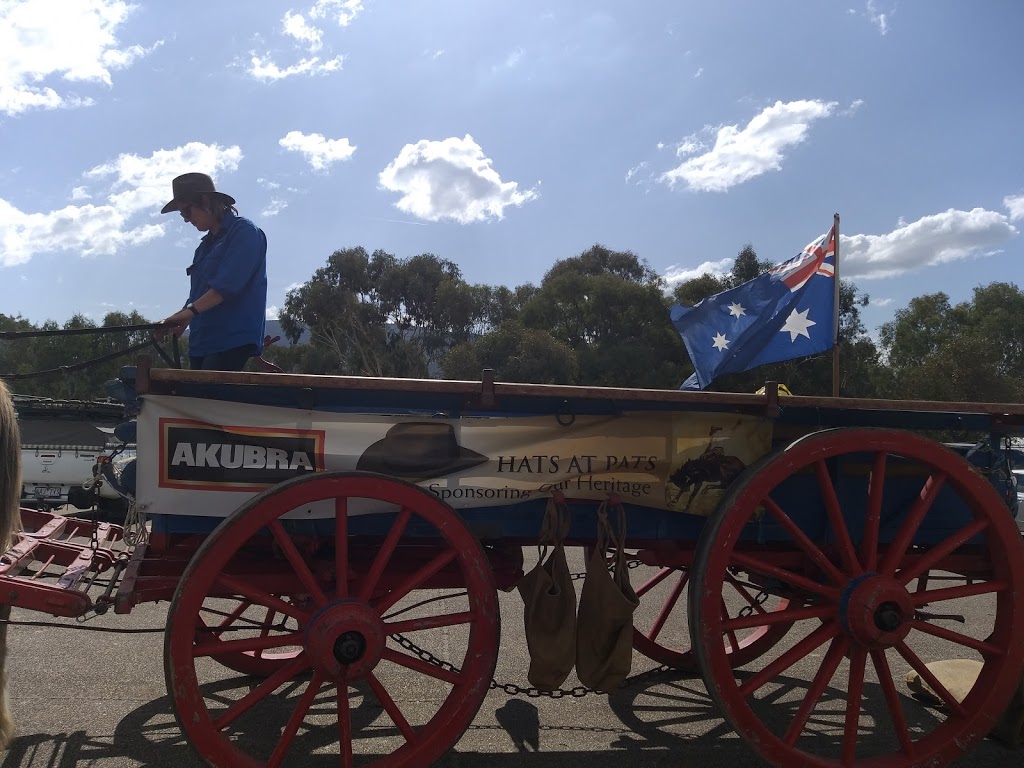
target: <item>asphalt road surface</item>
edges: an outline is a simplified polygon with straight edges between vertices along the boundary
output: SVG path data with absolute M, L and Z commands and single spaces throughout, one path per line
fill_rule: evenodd
M 182 735 L 175 720 L 164 684 L 162 634 L 75 632 L 76 621 L 61 621 L 64 627 L 15 626 L 10 629 L 10 691 L 19 734 L 2 761 L 0 768 L 69 768 L 73 766 L 181 768 L 203 765 Z M 554 767 L 623 768 L 681 765 L 761 767 L 766 765 L 733 731 L 717 711 L 698 675 L 656 670 L 657 664 L 634 652 L 632 680 L 613 695 L 591 694 L 581 698 L 529 698 L 491 690 L 478 714 L 457 745 L 436 764 L 451 768 Z M 515 592 L 501 595 L 503 634 L 496 679 L 526 685 L 527 656 L 522 627 L 522 602 Z M 166 622 L 167 604 L 138 606 L 129 616 L 97 616 L 83 626 L 119 629 L 162 628 Z M 1015 752 L 987 739 L 956 764 L 976 768 L 1024 764 L 1024 750 Z M 411 712 L 431 698 L 431 692 L 419 684 L 389 690 L 402 709 Z M 945 610 L 970 614 L 986 609 L 968 599 L 944 603 Z M 638 622 L 652 623 L 659 607 L 657 600 L 640 603 Z M 900 685 L 909 719 L 923 707 Z M 15 610 L 14 620 L 39 620 L 47 617 Z M 845 691 L 828 689 L 826 697 L 842 703 Z M 251 678 L 230 678 L 225 685 L 245 687 Z M 634 571 L 635 586 L 645 575 Z M 564 687 L 577 684 L 573 674 Z M 579 559 L 569 565 L 581 571 Z

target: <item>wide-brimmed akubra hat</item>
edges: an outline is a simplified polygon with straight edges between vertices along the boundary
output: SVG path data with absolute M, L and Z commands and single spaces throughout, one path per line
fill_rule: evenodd
M 412 480 L 419 480 L 448 475 L 488 461 L 487 457 L 458 444 L 453 426 L 442 422 L 407 422 L 394 425 L 389 429 L 384 438 L 370 445 L 363 453 L 355 469 L 381 473 Z
M 181 175 L 172 180 L 172 200 L 161 209 L 162 214 L 179 210 L 186 205 L 199 202 L 203 194 L 211 194 L 217 196 L 228 205 L 235 205 L 235 199 L 222 192 L 218 192 L 211 177 L 205 174 L 192 172 Z

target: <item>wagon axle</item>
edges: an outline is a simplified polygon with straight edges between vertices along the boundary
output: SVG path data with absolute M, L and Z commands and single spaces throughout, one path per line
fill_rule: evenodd
M 333 653 L 336 660 L 341 664 L 347 666 L 361 659 L 365 653 L 367 646 L 366 638 L 359 631 L 346 631 L 336 639 L 333 648 Z

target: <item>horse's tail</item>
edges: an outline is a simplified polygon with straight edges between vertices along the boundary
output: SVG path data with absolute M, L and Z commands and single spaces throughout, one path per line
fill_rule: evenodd
M 0 555 L 6 552 L 10 545 L 15 532 L 20 526 L 21 470 L 21 445 L 16 413 L 9 393 L 5 385 L 0 380 Z M 0 603 L 0 749 L 5 749 L 13 735 L 13 721 L 8 703 L 6 662 L 7 648 L 7 624 L 11 611 L 11 605 Z

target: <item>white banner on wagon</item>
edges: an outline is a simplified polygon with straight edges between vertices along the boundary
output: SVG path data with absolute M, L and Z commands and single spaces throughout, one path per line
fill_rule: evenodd
M 414 482 L 457 509 L 510 505 L 562 491 L 568 498 L 602 499 L 614 491 L 627 503 L 704 515 L 711 513 L 728 484 L 750 463 L 769 451 L 772 423 L 761 418 L 725 413 L 636 412 L 617 416 L 577 416 L 564 426 L 553 416 L 516 416 L 437 419 L 422 416 L 333 413 L 162 395 L 147 395 L 139 418 L 137 502 L 148 514 L 226 516 L 255 494 L 282 481 L 310 472 L 366 470 Z M 333 504 L 326 503 L 288 514 L 308 518 L 333 516 Z M 368 504 L 350 506 L 350 514 L 381 511 Z

